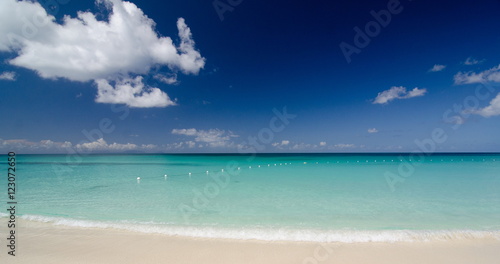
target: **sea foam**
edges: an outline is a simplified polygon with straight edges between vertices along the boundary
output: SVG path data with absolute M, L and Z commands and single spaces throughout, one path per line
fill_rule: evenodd
M 82 228 L 115 229 L 151 234 L 160 234 L 172 236 L 215 239 L 256 240 L 265 241 L 318 242 L 359 243 L 374 242 L 386 242 L 393 243 L 397 242 L 438 241 L 484 239 L 493 239 L 500 240 L 500 230 L 487 231 L 467 230 L 325 230 L 281 228 L 277 229 L 252 227 L 248 228 L 233 228 L 211 227 L 187 226 L 177 226 L 165 223 L 121 221 L 114 222 L 110 221 L 98 221 L 34 215 L 23 215 L 19 217 L 25 220 L 37 222 L 49 223 L 53 225 Z M 0 213 L 0 218 L 6 218 L 8 214 Z

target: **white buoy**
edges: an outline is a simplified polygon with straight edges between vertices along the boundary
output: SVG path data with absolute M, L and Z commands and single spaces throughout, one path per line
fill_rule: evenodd
M 140 180 L 142 178 L 138 177 L 137 176 L 137 180 Z
M 209 171 L 206 171 L 206 174 L 209 174 Z
M 249 170 L 250 169 L 253 167 L 249 166 Z
M 258 165 L 258 169 L 259 168 L 262 166 Z
M 190 172 L 189 175 L 190 176 L 193 174 Z
M 270 165 L 271 164 L 266 165 L 269 167 Z
M 221 169 L 221 172 L 224 172 L 224 169 Z
M 166 174 L 164 175 L 165 181 L 167 179 L 168 175 Z
M 240 167 L 238 167 L 238 170 L 240 170 Z

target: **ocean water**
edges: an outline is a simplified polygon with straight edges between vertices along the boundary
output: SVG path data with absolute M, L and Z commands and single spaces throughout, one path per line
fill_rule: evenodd
M 93 155 L 79 156 L 57 155 L 17 155 L 17 215 L 25 219 L 69 226 L 128 229 L 132 231 L 196 237 L 293 241 L 359 242 L 463 239 L 481 237 L 500 239 L 500 154 L 437 154 L 421 157 L 402 154 L 262 154 L 255 156 L 229 155 Z M 2 161 L 0 167 L 1 175 L 0 204 L 7 208 L 7 163 Z M 2 210 L 0 222 L 7 221 L 7 214 Z

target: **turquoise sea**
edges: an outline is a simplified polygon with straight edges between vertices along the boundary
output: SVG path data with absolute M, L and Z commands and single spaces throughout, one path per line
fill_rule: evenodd
M 421 156 L 406 154 L 262 154 L 250 156 L 224 154 L 196 155 L 131 155 L 17 155 L 16 173 L 18 217 L 31 220 L 70 226 L 125 229 L 140 232 L 210 238 L 250 239 L 296 241 L 335 241 L 346 242 L 439 240 L 484 237 L 500 238 L 500 154 L 437 154 Z M 0 204 L 7 208 L 7 156 L 3 155 L 0 168 L 1 174 Z M 2 209 L 0 223 L 8 221 L 6 211 Z

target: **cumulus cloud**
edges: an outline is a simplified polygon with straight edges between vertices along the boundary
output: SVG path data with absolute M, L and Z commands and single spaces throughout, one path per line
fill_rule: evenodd
M 463 64 L 468 65 L 474 65 L 482 63 L 485 60 L 478 60 L 471 57 L 468 57 L 463 63 Z
M 159 146 L 152 144 L 146 144 L 138 145 L 130 143 L 123 144 L 115 143 L 109 144 L 102 138 L 92 142 L 88 142 L 77 144 L 76 145 L 68 141 L 60 142 L 50 140 L 32 141 L 24 139 L 14 139 L 6 140 L 0 139 L 0 150 L 9 151 L 16 151 L 26 153 L 69 153 L 92 152 L 96 151 L 99 152 L 111 152 L 116 153 L 128 151 L 144 152 L 159 151 Z
M 430 70 L 429 68 L 429 72 L 438 72 L 444 70 L 446 67 L 446 65 L 435 64 Z
M 454 77 L 454 80 L 455 84 L 459 85 L 468 84 L 480 83 L 495 82 L 500 82 L 500 65 L 497 66 L 492 68 L 478 73 L 472 72 L 461 72 L 457 73 Z
M 424 88 L 420 89 L 416 87 L 413 90 L 407 91 L 405 87 L 401 86 L 393 86 L 388 90 L 378 93 L 377 97 L 374 99 L 373 104 L 386 104 L 391 101 L 397 99 L 405 99 L 422 96 L 428 91 Z
M 491 100 L 489 105 L 483 108 L 470 111 L 474 114 L 477 114 L 482 116 L 484 117 L 488 117 L 500 115 L 500 92 L 495 98 Z
M 369 130 L 368 128 L 368 133 L 378 133 L 378 130 L 375 128 L 370 128 Z
M 106 20 L 98 20 L 94 13 L 79 11 L 76 17 L 64 16 L 62 24 L 58 24 L 53 16 L 49 15 L 38 2 L 7 0 L 2 0 L 0 4 L 0 14 L 4 22 L 0 26 L 0 51 L 14 52 L 17 56 L 9 61 L 10 64 L 33 70 L 43 78 L 63 78 L 74 81 L 96 81 L 98 86 L 110 81 L 127 82 L 127 77 L 148 74 L 152 67 L 167 67 L 173 71 L 180 71 L 186 74 L 198 74 L 205 64 L 205 60 L 196 49 L 190 29 L 182 17 L 177 20 L 178 35 L 180 42 L 177 47 L 170 37 L 159 36 L 155 29 L 155 22 L 144 14 L 142 10 L 130 2 L 118 0 L 97 0 L 110 12 Z M 165 106 L 172 105 L 165 93 L 143 86 L 144 91 L 139 92 L 149 94 L 141 101 L 155 100 L 150 106 L 142 102 L 140 107 Z M 100 102 L 123 103 L 121 99 L 108 99 Z M 109 96 L 121 96 L 121 93 L 114 93 Z M 135 101 L 134 97 L 128 97 Z
M 188 129 L 173 129 L 171 132 L 172 134 L 181 135 L 192 137 L 194 137 L 194 141 L 197 142 L 207 143 L 211 147 L 226 147 L 234 144 L 230 140 L 230 139 L 238 136 L 234 134 L 230 131 L 228 131 L 217 129 L 202 130 L 198 130 L 194 128 Z
M 464 84 L 472 84 L 479 83 L 483 84 L 494 83 L 500 83 L 500 65 L 492 68 L 478 73 L 472 72 L 461 72 L 457 73 L 454 77 L 455 84 L 463 85 Z M 468 110 L 467 113 L 470 113 L 480 115 L 484 117 L 488 117 L 500 115 L 500 93 L 498 93 L 496 97 L 490 101 L 489 105 L 483 108 Z
M 461 125 L 465 123 L 465 118 L 462 117 L 458 115 L 454 116 L 453 116 L 449 118 L 450 119 L 446 121 L 449 123 L 451 123 L 457 125 Z
M 319 145 L 322 146 L 326 146 L 327 143 L 325 142 L 320 142 Z
M 138 76 L 134 79 L 125 79 L 114 82 L 114 87 L 108 80 L 100 79 L 95 81 L 98 89 L 98 93 L 96 98 L 96 102 L 101 103 L 121 104 L 125 104 L 131 107 L 141 108 L 156 107 L 163 107 L 175 105 L 177 104 L 169 98 L 169 96 L 158 88 L 146 86 L 143 82 L 141 76 Z
M 24 139 L 14 139 L 6 140 L 0 139 L 0 148 L 9 150 L 9 151 L 13 150 L 20 151 L 38 151 L 50 149 L 51 150 L 57 150 L 61 151 L 67 148 L 71 148 L 73 146 L 72 143 L 67 141 L 63 142 L 55 142 L 51 140 L 43 140 L 36 142 L 31 141 Z
M 190 136 L 194 136 L 199 132 L 194 128 L 190 128 L 192 129 L 174 129 L 172 130 L 172 134 L 183 135 Z
M 281 148 L 285 146 L 287 146 L 291 143 L 290 142 L 289 140 L 282 140 L 281 142 L 277 142 L 270 144 L 274 147 Z
M 6 71 L 1 73 L 0 74 L 0 80 L 15 81 L 16 79 L 16 73 L 11 71 Z
M 335 143 L 334 148 L 343 149 L 355 148 L 355 145 L 353 144 L 336 144 Z
M 293 150 L 313 150 L 317 148 L 317 145 L 304 143 L 297 143 L 299 144 L 295 144 L 290 148 Z
M 176 84 L 178 83 L 177 78 L 177 74 L 156 74 L 154 75 L 154 79 L 155 79 L 166 84 Z
M 137 145 L 129 143 L 125 144 L 121 144 L 115 143 L 109 144 L 102 138 L 99 139 L 93 142 L 78 144 L 75 146 L 77 149 L 81 149 L 85 151 L 116 151 L 133 150 L 137 149 Z

